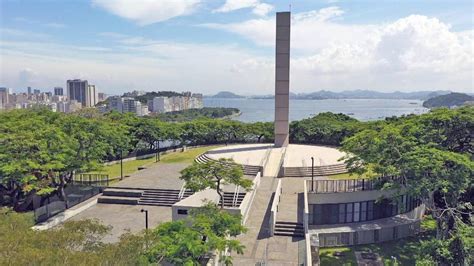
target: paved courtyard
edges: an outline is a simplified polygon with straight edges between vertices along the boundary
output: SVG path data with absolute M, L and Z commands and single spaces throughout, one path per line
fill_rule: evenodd
M 98 219 L 103 224 L 107 226 L 111 226 L 112 228 L 108 235 L 103 238 L 103 242 L 113 242 L 118 241 L 120 236 L 124 233 L 128 232 L 135 233 L 145 229 L 145 214 L 139 211 L 143 209 L 149 210 L 149 228 L 155 228 L 159 223 L 171 221 L 171 208 L 155 206 L 148 206 L 109 204 L 97 204 L 80 213 L 72 218 L 70 220 L 93 219 Z
M 116 187 L 144 188 L 180 189 L 185 181 L 179 179 L 180 175 L 180 171 L 187 167 L 190 163 L 156 163 L 148 165 L 146 169 L 141 170 L 133 174 L 121 181 L 112 185 Z

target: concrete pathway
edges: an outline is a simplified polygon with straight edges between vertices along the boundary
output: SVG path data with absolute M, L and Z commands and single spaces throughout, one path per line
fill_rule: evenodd
M 282 189 L 281 200 L 279 206 L 279 210 L 277 214 L 277 221 L 290 222 L 294 222 L 303 223 L 304 203 L 304 197 L 303 193 L 304 179 L 300 178 L 282 178 Z
M 278 179 L 269 177 L 262 177 L 261 183 L 259 187 L 246 225 L 248 232 L 238 237 L 241 242 L 246 248 L 243 255 L 233 254 L 234 260 L 234 265 L 255 265 L 258 263 L 266 262 L 266 265 L 298 265 L 298 244 L 301 239 L 294 239 L 290 237 L 286 237 L 278 236 L 270 237 L 269 232 L 269 222 L 271 203 Z
M 269 154 L 268 153 L 268 158 L 266 164 L 263 166 L 264 168 L 263 172 L 266 177 L 278 177 L 279 171 L 280 173 L 280 168 L 285 152 L 285 148 L 272 148 Z
M 144 188 L 178 189 L 180 189 L 184 181 L 179 179 L 180 175 L 180 171 L 187 167 L 190 163 L 156 163 L 148 166 L 147 169 L 141 170 L 133 174 L 129 177 L 112 185 L 112 186 L 119 187 Z

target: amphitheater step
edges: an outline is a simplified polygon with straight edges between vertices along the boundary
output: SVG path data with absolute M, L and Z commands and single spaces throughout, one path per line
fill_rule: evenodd
M 137 205 L 139 201 L 140 198 L 138 197 L 129 197 L 109 196 L 100 196 L 98 199 L 98 203 L 107 204 L 114 204 L 133 205 Z
M 274 235 L 282 236 L 297 237 L 304 237 L 304 230 L 303 225 L 302 223 L 290 222 L 281 221 L 277 221 L 275 225 L 275 230 Z
M 137 190 L 119 189 L 110 189 L 108 188 L 103 191 L 103 196 L 108 196 L 127 197 L 141 197 L 141 196 L 143 192 L 142 190 Z

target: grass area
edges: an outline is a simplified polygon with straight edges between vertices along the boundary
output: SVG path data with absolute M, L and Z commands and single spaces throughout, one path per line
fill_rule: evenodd
M 320 258 L 322 266 L 329 265 L 357 265 L 354 251 L 371 251 L 379 254 L 382 258 L 384 265 L 415 265 L 416 261 L 415 256 L 421 240 L 425 240 L 435 237 L 436 222 L 431 218 L 425 218 L 422 222 L 421 226 L 424 232 L 421 233 L 416 236 L 406 238 L 393 241 L 367 245 L 363 245 L 347 247 L 323 248 L 320 249 Z M 344 256 L 333 256 L 334 252 L 341 252 Z M 397 263 L 395 263 L 392 257 L 396 257 Z
M 197 156 L 211 149 L 213 149 L 218 147 L 220 146 L 208 146 L 204 147 L 200 147 L 192 149 L 190 149 L 185 152 L 179 152 L 167 154 L 162 156 L 161 161 L 163 163 L 192 163 Z
M 371 166 L 369 166 L 368 171 L 365 173 L 361 175 L 354 173 L 345 173 L 339 174 L 331 175 L 327 176 L 332 179 L 359 179 L 372 178 L 378 176 L 373 170 Z
M 364 174 L 363 175 L 353 174 L 352 175 L 349 173 L 343 173 L 341 174 L 329 175 L 328 178 L 333 179 L 355 179 L 368 178 L 368 176 Z
M 160 163 L 192 163 L 195 158 L 200 154 L 219 146 L 205 146 L 207 147 L 202 147 L 190 149 L 184 152 L 177 151 L 162 155 Z M 144 159 L 139 159 L 131 161 L 124 162 L 123 165 L 124 176 L 132 174 L 138 171 L 138 167 L 150 165 L 155 163 L 155 157 Z M 109 176 L 109 178 L 113 178 L 120 177 L 120 163 L 104 166 L 101 170 L 92 172 L 90 173 L 94 174 L 104 174 Z

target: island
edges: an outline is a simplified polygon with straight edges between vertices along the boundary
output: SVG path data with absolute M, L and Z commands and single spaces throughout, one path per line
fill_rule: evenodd
M 473 102 L 474 101 L 474 97 L 467 94 L 461 93 L 456 93 L 455 92 L 448 94 L 444 95 L 440 95 L 429 99 L 423 102 L 423 106 L 426 108 L 449 107 L 455 107 L 464 105 L 469 102 Z

